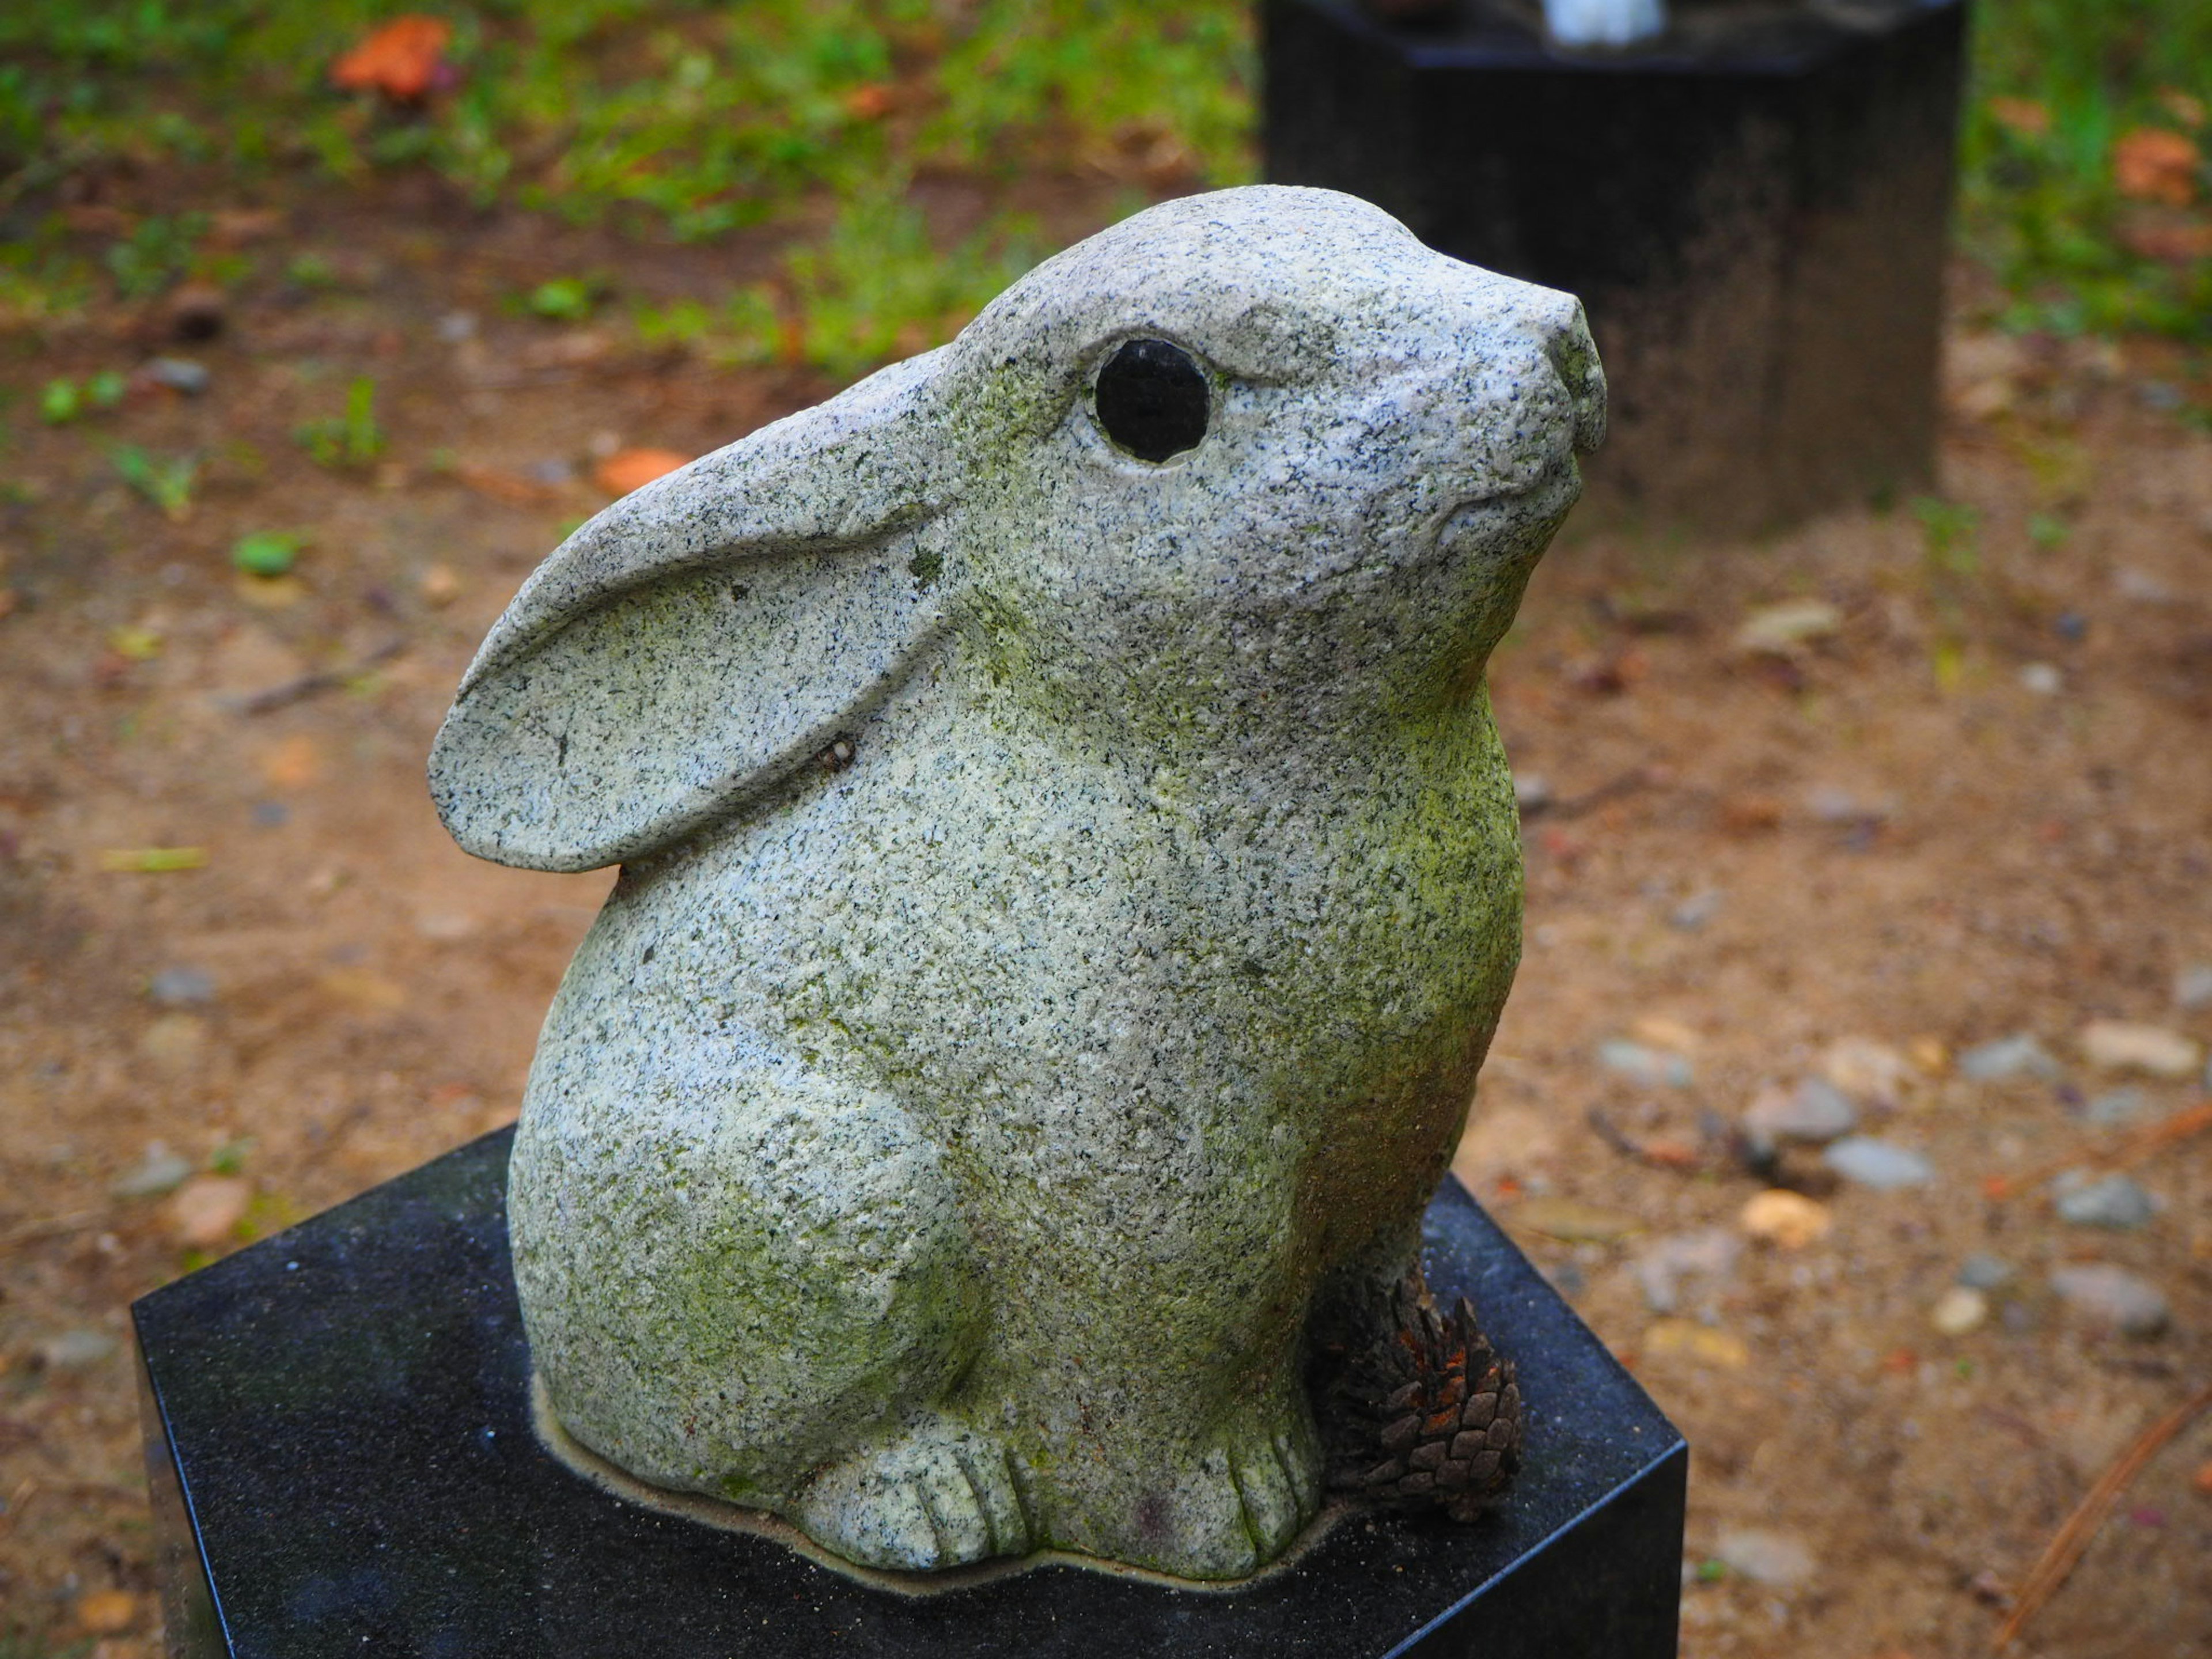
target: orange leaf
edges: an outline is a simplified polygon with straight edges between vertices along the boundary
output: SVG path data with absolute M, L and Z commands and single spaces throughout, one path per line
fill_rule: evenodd
M 846 95 L 843 100 L 845 109 L 854 118 L 860 120 L 878 120 L 890 113 L 894 106 L 895 95 L 893 88 L 885 83 L 870 83 L 854 88 Z
M 398 18 L 374 31 L 334 62 L 330 73 L 332 84 L 343 90 L 378 92 L 396 102 L 416 102 L 451 76 L 442 54 L 453 31 L 445 20 L 413 13 Z
M 602 460 L 593 471 L 593 481 L 608 494 L 617 496 L 625 495 L 688 464 L 694 458 L 673 451 L 649 448 L 623 449 Z
M 1988 105 L 1990 113 L 1998 123 L 2018 136 L 2033 138 L 2044 137 L 2051 129 L 2052 118 L 2047 107 L 2037 101 L 2019 97 L 2001 96 L 1990 99 Z
M 2137 128 L 2122 136 L 2115 144 L 2113 156 L 2114 184 L 2121 194 L 2135 199 L 2157 201 L 2177 206 L 2188 205 L 2194 198 L 2202 155 L 2196 143 L 2180 134 L 2157 129 Z

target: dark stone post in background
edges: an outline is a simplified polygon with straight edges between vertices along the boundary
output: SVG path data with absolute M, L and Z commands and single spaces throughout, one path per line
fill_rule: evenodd
M 1459 0 L 1427 27 L 1386 23 L 1350 0 L 1263 0 L 1265 167 L 1270 181 L 1340 188 L 1377 202 L 1440 251 L 1583 298 L 1611 384 L 1613 435 L 1588 471 L 1600 513 L 1729 532 L 1771 528 L 1818 511 L 1923 486 L 1933 478 L 1939 333 L 1964 40 L 1965 0 L 1678 1 L 1668 35 L 1626 52 L 1566 53 L 1542 39 L 1533 5 Z

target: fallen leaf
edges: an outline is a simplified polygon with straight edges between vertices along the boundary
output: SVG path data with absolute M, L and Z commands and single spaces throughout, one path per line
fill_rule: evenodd
M 2100 1019 L 2090 1022 L 2081 1033 L 2080 1042 L 2085 1058 L 2093 1065 L 2111 1071 L 2136 1071 L 2158 1077 L 2181 1078 L 2196 1072 L 2203 1059 L 2203 1049 L 2190 1037 L 2162 1027 L 2131 1022 Z
M 617 496 L 625 495 L 688 464 L 694 458 L 670 450 L 651 448 L 625 448 L 599 461 L 593 471 L 593 482 L 606 493 Z
M 163 1015 L 154 1020 L 139 1039 L 139 1051 L 143 1057 L 158 1066 L 172 1071 L 182 1069 L 198 1060 L 206 1046 L 207 1022 L 197 1015 L 179 1012 Z
M 1929 1076 L 1942 1076 L 1948 1070 L 1950 1062 L 1949 1050 L 1941 1039 L 1931 1036 L 1923 1035 L 1909 1039 L 1905 1048 L 1906 1055 L 1916 1066 Z
M 234 585 L 234 591 L 243 602 L 257 609 L 280 610 L 295 604 L 306 597 L 307 588 L 298 577 L 288 574 L 268 578 L 240 572 Z
M 1785 1188 L 1774 1188 L 1758 1193 L 1746 1203 L 1739 1215 L 1739 1224 L 1747 1234 L 1789 1251 L 1804 1248 L 1826 1235 L 1832 1226 L 1832 1216 L 1826 1206 L 1802 1194 Z
M 138 1604 L 136 1597 L 118 1589 L 92 1592 L 82 1596 L 76 1604 L 76 1619 L 78 1628 L 84 1633 L 96 1637 L 118 1635 L 131 1629 L 138 1620 Z
M 1738 650 L 1750 654 L 1790 657 L 1801 654 L 1808 644 L 1836 635 L 1842 629 L 1843 617 L 1838 607 L 1820 599 L 1801 599 L 1765 605 L 1750 612 L 1736 631 L 1734 641 Z
M 895 106 L 895 88 L 887 83 L 871 83 L 856 88 L 846 94 L 843 102 L 848 114 L 858 120 L 878 120 L 889 114 Z
M 324 973 L 318 981 L 322 989 L 334 999 L 361 1012 L 374 1013 L 395 1012 L 404 1006 L 408 999 L 404 988 L 391 980 L 367 969 L 341 969 Z
M 1682 1022 L 1663 1015 L 1643 1015 L 1634 1019 L 1629 1026 L 1630 1035 L 1644 1042 L 1686 1054 L 1694 1054 L 1702 1048 L 1702 1040 L 1699 1034 Z
M 2212 223 L 2198 219 L 2146 218 L 2123 222 L 2117 232 L 2122 244 L 2140 258 L 2182 264 L 2212 258 Z
M 221 246 L 234 249 L 280 234 L 284 227 L 284 216 L 280 210 L 255 209 L 216 210 L 210 216 L 210 240 Z
M 329 76 L 341 90 L 379 93 L 398 103 L 419 102 L 432 88 L 449 83 L 453 74 L 442 54 L 453 32 L 446 21 L 416 13 L 400 16 L 375 29 L 333 62 Z
M 554 504 L 568 499 L 567 494 L 559 485 L 543 483 L 506 470 L 477 465 L 463 464 L 453 468 L 453 477 L 469 489 L 508 505 L 526 507 Z
M 2053 123 L 2051 112 L 2045 106 L 2035 100 L 2011 96 L 1997 96 L 1989 100 L 1987 107 L 1992 118 L 2005 128 L 2021 137 L 2034 138 L 2046 136 Z
M 153 629 L 143 627 L 123 627 L 111 630 L 107 637 L 107 646 L 119 655 L 131 661 L 146 661 L 159 657 L 163 643 L 161 634 Z
M 1613 1243 L 1643 1231 L 1644 1224 L 1634 1217 L 1568 1198 L 1539 1197 L 1528 1200 L 1512 1209 L 1508 1218 L 1516 1227 L 1565 1243 Z
M 293 790 L 305 787 L 315 782 L 321 772 L 321 752 L 313 739 L 304 734 L 294 734 L 279 741 L 263 754 L 258 766 L 264 781 L 274 788 Z
M 1729 1370 L 1742 1369 L 1749 1364 L 1750 1353 L 1747 1345 L 1735 1334 L 1682 1318 L 1667 1317 L 1656 1320 L 1646 1330 L 1642 1350 L 1645 1354 L 1673 1354 Z
M 173 1237 L 179 1244 L 190 1249 L 211 1249 L 234 1237 L 250 1206 L 253 1188 L 245 1177 L 205 1175 L 194 1177 L 178 1188 L 163 1208 Z
M 2132 198 L 2185 207 L 2195 199 L 2202 155 L 2196 143 L 2183 135 L 2159 129 L 2136 128 L 2123 135 L 2113 145 L 2113 182 L 2121 195 Z
M 196 870 L 205 866 L 209 858 L 204 848 L 194 847 L 173 847 L 104 850 L 100 856 L 100 869 L 112 872 L 137 872 L 156 873 Z
M 1726 834 L 1739 837 L 1770 832 L 1780 828 L 1784 811 L 1783 803 L 1771 796 L 1749 795 L 1729 798 L 1723 803 L 1720 811 L 1720 826 Z

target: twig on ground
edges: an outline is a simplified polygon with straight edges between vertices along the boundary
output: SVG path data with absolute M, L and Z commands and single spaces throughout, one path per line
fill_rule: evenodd
M 342 687 L 374 667 L 399 655 L 406 647 L 406 641 L 397 639 L 386 642 L 350 666 L 308 673 L 237 700 L 237 711 L 248 715 L 267 713 L 293 704 L 320 692 Z
M 1984 1184 L 1987 1197 L 2001 1201 L 2039 1186 L 2065 1171 L 2087 1164 L 2115 1170 L 2132 1167 L 2167 1146 L 2212 1128 L 2212 1100 L 2185 1109 L 2132 1133 L 2100 1146 L 2078 1148 L 2066 1155 L 2013 1176 L 1991 1176 Z
M 2000 1652 L 2013 1642 L 2030 1618 L 2062 1585 L 2128 1486 L 2156 1453 L 2212 1404 L 2212 1384 L 2209 1384 L 2146 1431 L 2107 1469 L 2059 1529 L 2023 1583 L 2013 1608 L 1991 1642 L 1991 1652 Z
M 1577 796 L 1559 800 L 1550 805 L 1543 815 L 1558 819 L 1570 819 L 1583 816 L 1618 799 L 1656 785 L 1660 780 L 1652 769 L 1639 767 L 1629 770 Z
M 79 1231 L 95 1224 L 110 1213 L 106 1209 L 89 1209 L 24 1223 L 0 1234 L 0 1249 L 5 1249 L 52 1237 Z
M 1694 1150 L 1671 1141 L 1639 1142 L 1613 1124 L 1601 1109 L 1591 1106 L 1585 1115 L 1590 1128 L 1613 1151 L 1646 1166 L 1682 1172 L 1702 1170 L 1707 1161 Z

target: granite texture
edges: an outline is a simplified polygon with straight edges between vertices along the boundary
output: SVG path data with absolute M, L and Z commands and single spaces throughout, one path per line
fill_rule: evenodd
M 469 851 L 532 868 L 625 867 L 548 1015 L 513 1157 L 514 1267 L 534 1358 L 560 1423 L 581 1444 L 647 1481 L 775 1512 L 852 1562 L 911 1571 L 1056 1548 L 1206 1581 L 1239 1578 L 1282 1554 L 1320 1506 L 1317 1435 L 1300 1376 L 1311 1325 L 1399 1277 L 1451 1148 L 1517 958 L 1522 879 L 1516 810 L 1481 673 L 1603 428 L 1603 382 L 1576 301 L 1432 254 L 1378 210 L 1329 191 L 1261 186 L 1165 204 L 1071 248 L 1012 286 L 956 340 L 647 486 L 586 525 L 535 573 L 485 641 L 440 735 L 430 771 L 440 811 Z M 1098 389 L 1119 358 L 1150 365 L 1143 386 Z M 1195 368 L 1204 406 L 1170 404 Z
M 511 1132 L 502 1130 L 148 1296 L 133 1310 L 147 1386 L 146 1431 L 164 1612 L 171 1659 L 325 1659 L 345 1653 L 481 1659 L 782 1659 L 896 1655 L 902 1659 L 1377 1659 L 1385 1654 L 1514 1659 L 1672 1659 L 1681 1557 L 1686 1449 L 1650 1399 L 1464 1193 L 1447 1180 L 1424 1219 L 1424 1267 L 1439 1297 L 1472 1296 L 1497 1340 L 1516 1355 L 1529 1400 L 1525 1465 L 1506 1501 L 1473 1527 L 1354 1512 L 1279 1567 L 1229 1590 L 1180 1588 L 1053 1560 L 993 1579 L 988 1567 L 908 1577 L 901 1590 L 860 1581 L 774 1541 L 623 1501 L 563 1467 L 532 1434 L 531 1363 L 511 1276 L 503 1203 Z

